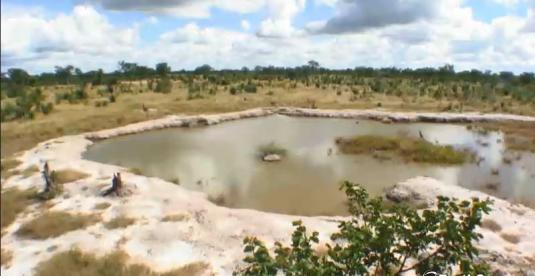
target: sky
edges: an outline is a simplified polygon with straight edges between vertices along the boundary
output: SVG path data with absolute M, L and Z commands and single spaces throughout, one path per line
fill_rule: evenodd
M 22 68 L 32 73 L 50 72 L 57 66 L 72 65 L 86 71 L 102 68 L 106 71 L 116 70 L 121 60 L 151 67 L 160 62 L 167 62 L 173 70 L 192 69 L 207 63 L 217 69 L 262 66 L 298 66 L 315 59 L 323 67 L 339 69 L 359 66 L 412 68 L 441 66 L 447 63 L 454 64 L 456 70 L 481 70 L 523 72 L 535 72 L 535 0 L 53 0 L 1 0 L 1 69 L 4 73 L 9 68 Z

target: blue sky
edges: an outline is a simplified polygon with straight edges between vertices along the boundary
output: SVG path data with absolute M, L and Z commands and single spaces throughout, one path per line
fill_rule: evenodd
M 130 0 L 59 0 L 53 1 L 31 0 L 2 0 L 2 72 L 11 67 L 21 67 L 33 72 L 51 71 L 54 66 L 71 64 L 86 70 L 101 68 L 113 71 L 120 59 L 151 66 L 160 61 L 168 61 L 175 69 L 190 69 L 207 62 L 217 68 L 238 68 L 257 65 L 293 66 L 303 64 L 310 59 L 318 60 L 323 66 L 335 68 L 362 66 L 390 66 L 405 67 L 438 66 L 445 63 L 454 63 L 459 70 L 472 68 L 520 72 L 535 70 L 535 1 L 529 0 L 318 0 L 173 0 L 163 1 Z

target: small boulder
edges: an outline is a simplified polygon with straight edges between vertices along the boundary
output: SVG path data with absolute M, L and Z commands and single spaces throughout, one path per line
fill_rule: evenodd
M 270 162 L 280 161 L 282 159 L 280 155 L 276 154 L 268 154 L 263 157 L 263 161 Z
M 382 119 L 381 122 L 385 124 L 389 124 L 393 123 L 392 119 L 388 117 L 386 117 Z

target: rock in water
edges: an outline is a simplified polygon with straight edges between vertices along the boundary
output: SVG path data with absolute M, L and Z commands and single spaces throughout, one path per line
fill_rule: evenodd
M 263 161 L 269 162 L 280 161 L 282 159 L 280 155 L 276 154 L 268 154 L 263 157 Z

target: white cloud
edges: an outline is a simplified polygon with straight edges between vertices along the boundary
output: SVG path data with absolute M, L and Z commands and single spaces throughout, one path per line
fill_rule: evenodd
M 148 23 L 153 24 L 153 25 L 158 23 L 159 21 L 157 17 L 153 16 L 149 16 L 147 19 Z
M 264 4 L 264 0 L 127 0 L 89 0 L 90 2 L 98 4 L 106 9 L 120 11 L 140 11 L 152 14 L 167 14 L 179 17 L 200 18 L 209 17 L 211 8 L 217 8 L 229 11 L 241 13 L 249 13 L 259 10 Z
M 440 1 L 439 9 L 443 11 L 430 20 L 418 20 L 402 24 L 394 24 L 371 28 L 355 33 L 308 35 L 293 25 L 294 17 L 304 9 L 304 1 L 294 1 L 273 2 L 267 18 L 260 25 L 258 32 L 263 31 L 268 37 L 246 31 L 247 21 L 240 22 L 243 29 L 232 30 L 216 27 L 203 27 L 193 22 L 185 24 L 163 34 L 154 41 L 140 41 L 136 27 L 116 27 L 104 16 L 89 6 L 76 6 L 70 14 L 62 14 L 51 17 L 35 10 L 11 12 L 2 11 L 2 71 L 8 67 L 21 67 L 33 72 L 50 71 L 54 65 L 72 64 L 85 70 L 101 68 L 112 70 L 117 68 L 117 61 L 125 60 L 149 66 L 161 61 L 166 61 L 175 69 L 191 69 L 206 63 L 218 68 L 240 68 L 244 66 L 253 67 L 257 65 L 293 66 L 305 64 L 310 58 L 319 61 L 322 66 L 334 68 L 352 68 L 356 66 L 386 66 L 409 67 L 438 66 L 451 62 L 459 69 L 483 69 L 521 71 L 535 71 L 535 32 L 530 32 L 534 15 L 531 10 L 528 17 L 509 16 L 497 18 L 489 22 L 482 22 L 475 19 L 470 8 L 463 5 L 463 0 Z M 272 26 L 268 27 L 265 22 L 271 22 Z
M 424 0 L 346 0 L 344 1 L 339 1 L 337 5 L 337 14 L 325 22 L 321 28 L 316 28 L 315 30 L 322 33 L 332 33 L 330 34 L 359 32 L 371 28 L 377 28 L 397 24 L 406 24 L 421 20 L 433 18 L 438 14 L 439 10 L 440 2 L 449 0 L 436 0 L 432 1 Z
M 290 37 L 299 34 L 301 31 L 296 30 L 292 23 L 294 17 L 305 8 L 306 0 L 269 0 L 268 5 L 269 15 L 267 19 L 263 20 L 257 33 L 259 36 L 266 37 Z
M 246 31 L 250 29 L 250 23 L 246 20 L 242 20 L 240 24 L 242 28 L 242 29 Z
M 30 62 L 34 59 L 55 58 L 58 64 L 70 61 L 76 61 L 75 58 L 92 57 L 104 57 L 109 56 L 118 57 L 122 53 L 131 51 L 138 40 L 138 32 L 136 28 L 118 28 L 110 24 L 106 18 L 101 15 L 93 8 L 89 6 L 76 6 L 70 15 L 60 14 L 50 20 L 42 14 L 26 14 L 19 12 L 13 13 L 12 10 L 2 12 L 1 27 L 2 67 L 18 65 L 18 61 Z

